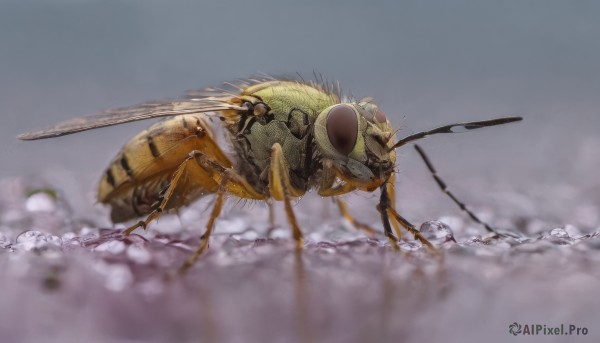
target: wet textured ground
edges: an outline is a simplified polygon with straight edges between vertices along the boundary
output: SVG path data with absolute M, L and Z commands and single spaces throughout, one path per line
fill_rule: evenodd
M 406 342 L 600 342 L 599 252 L 600 208 L 600 67 L 600 2 L 546 0 L 516 1 L 381 1 L 375 6 L 365 1 L 280 1 L 276 0 L 176 1 L 0 0 L 0 334 L 0 343 L 41 342 L 360 342 L 371 341 Z M 152 124 L 143 121 L 40 142 L 18 142 L 18 134 L 105 109 L 126 106 L 153 99 L 177 98 L 187 90 L 215 86 L 260 72 L 309 78 L 315 70 L 332 80 L 339 80 L 344 91 L 359 98 L 372 96 L 398 132 L 397 138 L 452 123 L 521 114 L 525 119 L 519 123 L 462 134 L 437 136 L 420 142 L 451 189 L 479 215 L 498 228 L 519 233 L 519 237 L 490 241 L 483 228 L 471 222 L 439 190 L 411 146 L 398 150 L 398 211 L 416 224 L 440 219 L 451 227 L 456 241 L 435 240 L 445 259 L 441 261 L 408 237 L 395 252 L 381 236 L 370 240 L 344 223 L 331 201 L 309 194 L 294 206 L 308 243 L 301 257 L 295 255 L 280 203 L 277 207 L 278 230 L 267 240 L 268 213 L 262 204 L 239 206 L 230 198 L 207 253 L 185 277 L 166 280 L 195 246 L 211 207 L 208 199 L 181 213 L 181 224 L 176 216 L 162 217 L 147 233 L 124 240 L 108 221 L 108 212 L 95 203 L 94 187 L 107 164 L 129 138 Z M 373 196 L 361 194 L 348 197 L 349 208 L 359 219 L 381 230 Z M 512 336 L 530 329 L 526 324 L 553 326 L 564 324 L 588 328 L 587 336 Z M 56 192 L 57 202 L 48 193 L 26 194 L 44 189 Z
M 177 230 L 181 225 L 175 216 L 163 218 L 147 232 L 125 238 L 116 229 L 99 229 L 90 224 L 97 219 L 79 220 L 61 196 L 47 190 L 28 195 L 27 180 L 3 180 L 2 198 L 12 200 L 0 202 L 0 342 L 407 342 L 459 342 L 488 341 L 593 342 L 599 339 L 600 235 L 596 230 L 583 230 L 574 226 L 553 227 L 541 221 L 515 221 L 514 237 L 497 239 L 485 234 L 483 230 L 458 216 L 443 218 L 451 227 L 436 221 L 427 222 L 420 228 L 438 248 L 441 258 L 408 237 L 394 250 L 383 237 L 368 238 L 335 216 L 322 220 L 313 231 L 306 229 L 307 243 L 301 255 L 296 253 L 286 227 L 278 228 L 267 238 L 266 210 L 258 205 L 228 212 L 219 222 L 208 253 L 182 278 L 174 271 L 197 245 L 199 232 Z M 521 334 L 526 324 L 585 328 L 588 335 L 563 336 L 545 335 L 514 337 L 509 332 L 510 324 L 521 325 Z M 210 200 L 181 213 L 183 226 L 203 226 Z M 308 220 L 300 213 L 301 223 Z

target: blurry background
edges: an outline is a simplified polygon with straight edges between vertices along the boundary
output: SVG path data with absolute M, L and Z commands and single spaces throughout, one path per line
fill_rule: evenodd
M 311 335 L 324 341 L 508 341 L 510 323 L 557 325 L 561 323 L 587 327 L 591 334 L 572 338 L 578 342 L 598 342 L 599 277 L 600 147 L 600 44 L 600 3 L 592 1 L 379 1 L 221 1 L 0 0 L 0 336 L 6 342 L 85 342 L 308 341 Z M 481 241 L 484 229 L 472 223 L 441 193 L 411 146 L 399 150 L 398 200 L 401 213 L 417 224 L 442 217 L 454 230 L 458 243 L 444 243 L 445 264 L 405 241 L 399 254 L 344 225 L 332 203 L 313 194 L 297 204 L 297 214 L 308 241 L 302 260 L 293 255 L 289 239 L 255 241 L 268 221 L 265 207 L 254 206 L 241 217 L 231 206 L 219 221 L 208 252 L 188 275 L 166 285 L 163 272 L 173 272 L 196 243 L 176 244 L 163 237 L 152 238 L 161 228 L 180 227 L 176 217 L 166 217 L 146 232 L 150 240 L 97 235 L 96 227 L 109 227 L 107 214 L 94 205 L 97 179 L 123 144 L 151 122 L 138 122 L 55 139 L 32 142 L 18 142 L 15 135 L 71 118 L 152 99 L 176 97 L 187 90 L 250 76 L 257 72 L 311 76 L 315 69 L 358 97 L 373 96 L 403 136 L 449 123 L 518 114 L 525 117 L 524 122 L 467 133 L 432 137 L 421 143 L 452 190 L 484 218 L 500 228 L 521 228 L 530 239 Z M 350 207 L 359 219 L 382 229 L 375 209 L 376 193 L 348 197 Z M 23 197 L 30 185 L 53 187 L 70 206 Z M 206 212 L 191 209 L 182 214 L 184 227 L 199 231 Z M 280 238 L 290 234 L 280 208 Z M 563 342 L 565 337 L 540 337 L 528 341 Z M 95 221 L 79 231 L 84 218 Z
M 376 4 L 364 1 L 166 1 L 161 1 L 3 0 L 0 6 L 0 147 L 0 178 L 43 174 L 51 184 L 60 184 L 66 173 L 93 196 L 96 180 L 120 146 L 150 122 L 124 125 L 61 138 L 35 142 L 17 142 L 16 134 L 41 128 L 65 119 L 152 99 L 176 97 L 186 90 L 212 85 L 261 72 L 275 75 L 300 73 L 309 78 L 314 70 L 341 82 L 344 89 L 357 96 L 373 96 L 395 125 L 401 128 L 399 136 L 457 121 L 485 119 L 512 114 L 524 115 L 525 122 L 464 134 L 437 136 L 422 143 L 445 179 L 459 196 L 474 206 L 489 205 L 506 215 L 539 215 L 558 224 L 570 222 L 593 228 L 599 221 L 588 205 L 598 201 L 599 129 L 600 82 L 599 3 L 592 1 L 494 1 L 382 1 Z M 399 198 L 413 220 L 420 221 L 459 211 L 438 190 L 411 147 L 399 151 Z M 518 189 L 523 198 L 494 200 L 505 188 Z M 572 199 L 578 198 L 587 205 L 574 207 Z

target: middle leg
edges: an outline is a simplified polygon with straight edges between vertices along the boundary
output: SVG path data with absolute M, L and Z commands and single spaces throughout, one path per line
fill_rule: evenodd
M 289 169 L 286 164 L 282 149 L 280 144 L 277 143 L 272 146 L 271 161 L 269 171 L 269 189 L 271 196 L 277 200 L 283 200 L 286 214 L 292 230 L 293 237 L 296 242 L 297 249 L 301 249 L 303 246 L 303 236 L 296 219 L 291 203 L 291 196 L 299 196 L 304 192 L 297 189 L 291 184 L 289 177 Z
M 343 217 L 351 223 L 355 228 L 365 232 L 369 237 L 373 237 L 376 235 L 376 231 L 372 227 L 357 220 L 352 216 L 348 210 L 345 202 L 335 197 L 335 201 Z

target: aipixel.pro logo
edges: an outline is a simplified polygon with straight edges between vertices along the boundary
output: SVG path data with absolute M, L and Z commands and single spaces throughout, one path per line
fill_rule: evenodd
M 582 327 L 571 324 L 567 325 L 565 324 L 561 324 L 557 326 L 550 326 L 543 324 L 522 324 L 515 322 L 509 325 L 509 333 L 514 336 L 521 335 L 587 335 L 589 331 L 587 327 Z

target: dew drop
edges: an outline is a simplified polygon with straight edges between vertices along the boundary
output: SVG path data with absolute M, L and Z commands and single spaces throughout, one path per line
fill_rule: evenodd
M 424 237 L 432 243 L 438 245 L 451 241 L 455 241 L 451 228 L 446 224 L 440 221 L 429 221 L 422 224 L 420 228 L 420 232 L 424 235 Z
M 21 234 L 17 237 L 16 242 L 12 247 L 16 250 L 28 251 L 35 250 L 42 250 L 50 248 L 60 248 L 62 245 L 62 241 L 60 237 L 52 235 L 48 235 L 36 230 L 30 230 L 32 231 L 27 231 Z
M 554 238 L 567 239 L 571 238 L 569 236 L 569 235 L 565 229 L 561 228 L 555 228 L 550 232 L 550 236 Z
M 569 237 L 576 237 L 581 236 L 583 235 L 579 228 L 573 225 L 571 225 L 567 224 L 564 229 L 566 233 L 567 233 Z
M 124 242 L 123 241 L 115 240 L 111 240 L 98 245 L 94 250 L 94 251 L 99 252 L 107 252 L 115 255 L 124 252 L 126 247 Z
M 131 244 L 127 249 L 126 253 L 128 258 L 132 261 L 139 264 L 146 264 L 150 262 L 152 258 L 151 254 L 143 245 L 139 244 Z
M 0 233 L 0 248 L 7 248 L 11 245 L 11 241 L 10 240 L 7 236 L 2 233 Z
M 25 206 L 27 211 L 32 212 L 51 212 L 56 210 L 56 204 L 54 199 L 48 194 L 43 192 L 39 192 L 32 195 L 27 199 Z
M 239 240 L 246 240 L 253 241 L 259 238 L 260 237 L 256 231 L 252 229 L 248 229 L 238 234 L 234 234 L 230 236 L 234 238 L 234 239 Z
M 423 248 L 423 244 L 421 242 L 412 240 L 411 241 L 401 240 L 402 241 L 398 242 L 398 247 L 403 251 L 408 251 L 412 252 L 413 251 L 417 251 Z
M 94 265 L 94 269 L 100 274 L 104 276 L 105 280 L 104 284 L 107 289 L 115 292 L 122 291 L 133 283 L 133 276 L 130 270 L 126 265 L 120 264 L 109 264 L 104 262 L 100 262 Z

